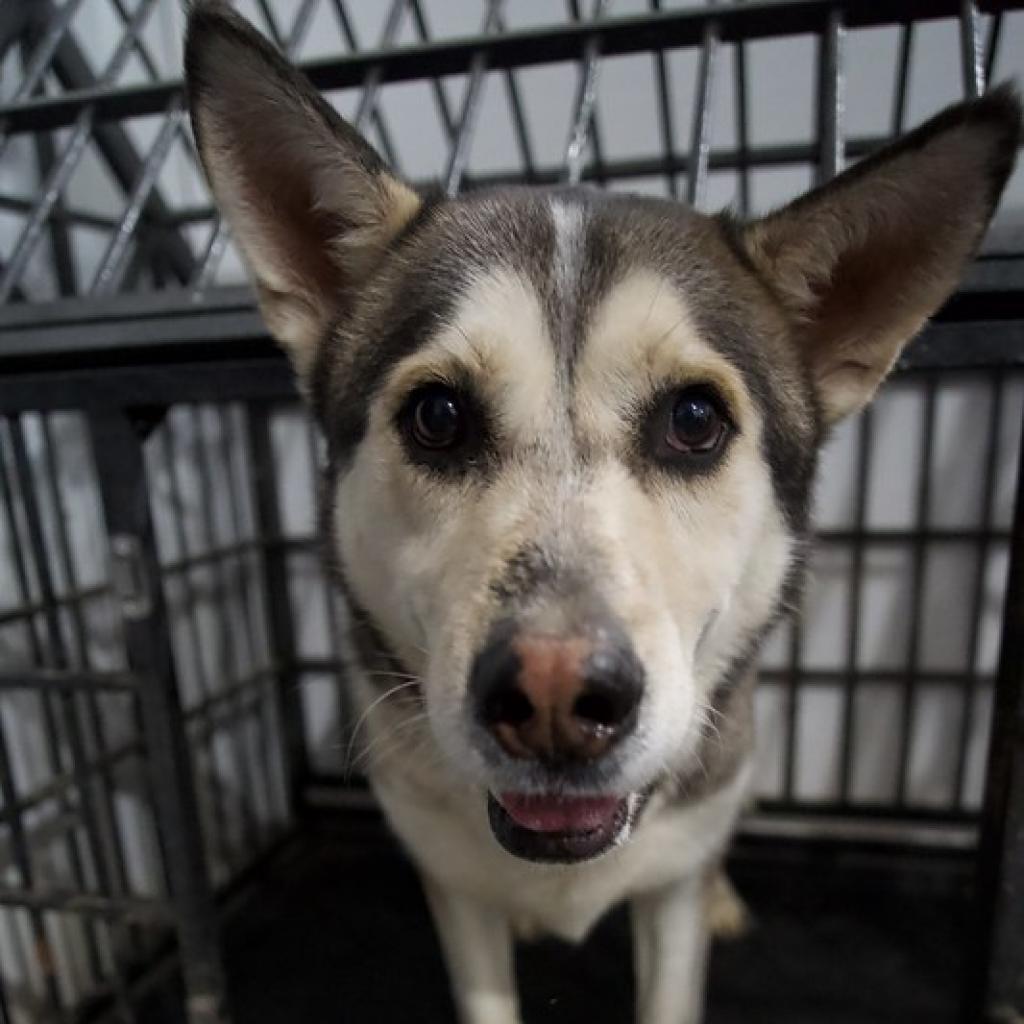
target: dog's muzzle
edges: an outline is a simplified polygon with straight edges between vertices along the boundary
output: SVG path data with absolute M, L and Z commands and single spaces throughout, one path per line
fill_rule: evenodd
M 576 861 L 596 856 L 613 846 L 629 826 L 632 804 L 630 794 L 602 791 L 570 796 L 565 790 L 570 782 L 574 793 L 589 774 L 598 779 L 602 760 L 635 728 L 643 692 L 643 670 L 627 639 L 607 627 L 570 635 L 554 635 L 522 628 L 510 621 L 497 627 L 473 664 L 469 694 L 477 721 L 486 730 L 505 758 L 520 764 L 534 779 L 539 774 L 551 784 L 547 792 L 509 790 L 489 796 L 489 819 L 496 838 L 510 852 L 525 859 L 545 861 Z

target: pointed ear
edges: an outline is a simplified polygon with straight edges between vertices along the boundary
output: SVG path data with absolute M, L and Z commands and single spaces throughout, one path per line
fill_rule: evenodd
M 977 100 L 951 107 L 906 137 L 781 210 L 742 229 L 743 244 L 758 271 L 794 319 L 796 334 L 817 385 L 825 418 L 831 423 L 865 405 L 905 345 L 948 297 L 982 237 L 1011 170 L 1021 138 L 1021 101 L 1006 85 Z
M 261 35 L 224 3 L 207 0 L 191 7 L 185 49 L 186 80 L 193 128 L 201 158 L 219 209 L 229 223 L 256 285 L 260 306 L 269 330 L 286 349 L 301 377 L 309 373 L 320 341 L 357 286 L 364 281 L 387 246 L 421 207 L 416 192 L 392 176 L 374 150 L 334 112 L 303 75 L 287 63 Z

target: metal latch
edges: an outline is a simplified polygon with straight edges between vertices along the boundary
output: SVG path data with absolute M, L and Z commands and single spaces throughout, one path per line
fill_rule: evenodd
M 137 620 L 147 617 L 152 609 L 150 582 L 143 557 L 141 543 L 138 537 L 128 534 L 116 534 L 111 537 L 111 577 L 113 589 L 120 601 L 123 615 L 127 620 Z

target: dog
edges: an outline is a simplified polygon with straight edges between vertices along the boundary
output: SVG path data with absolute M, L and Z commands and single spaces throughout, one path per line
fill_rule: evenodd
M 266 40 L 222 2 L 192 5 L 184 57 L 192 126 L 213 195 L 244 256 L 268 330 L 285 349 L 327 444 L 323 522 L 331 564 L 349 610 L 358 664 L 351 681 L 371 787 L 422 876 L 463 1024 L 515 1024 L 520 1020 L 513 976 L 513 938 L 543 933 L 579 941 L 609 908 L 628 900 L 633 919 L 638 1022 L 642 1024 L 696 1024 L 702 1013 L 709 894 L 723 890 L 720 863 L 751 783 L 752 701 L 758 646 L 802 584 L 815 463 L 830 426 L 867 404 L 901 350 L 948 297 L 982 237 L 1014 162 L 1021 135 L 1021 103 L 1008 85 L 956 106 L 778 212 L 744 223 L 729 213 L 709 217 L 676 202 L 572 188 L 504 188 L 449 198 L 422 194 L 393 174 L 370 146 Z

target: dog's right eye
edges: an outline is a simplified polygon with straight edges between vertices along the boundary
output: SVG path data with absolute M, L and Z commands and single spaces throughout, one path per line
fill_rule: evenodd
M 451 389 L 442 385 L 432 385 L 414 394 L 409 407 L 408 427 L 411 438 L 421 448 L 431 451 L 438 451 L 454 447 L 462 440 L 465 427 L 462 406 L 458 395 Z

